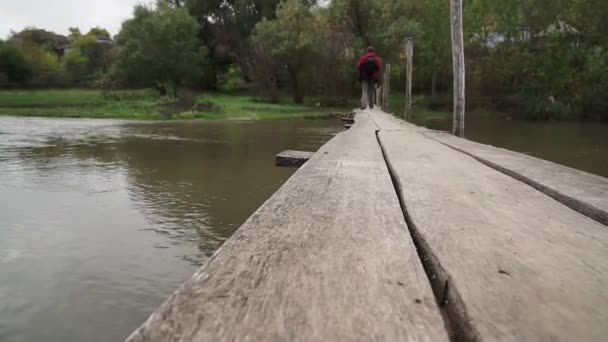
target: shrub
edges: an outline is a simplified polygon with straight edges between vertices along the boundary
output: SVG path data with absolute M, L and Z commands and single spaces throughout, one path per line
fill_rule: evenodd
M 528 97 L 522 104 L 523 111 L 525 114 L 525 118 L 533 120 L 565 120 L 574 118 L 577 114 L 572 105 L 566 104 L 563 102 L 552 97 L 545 98 L 539 97 Z

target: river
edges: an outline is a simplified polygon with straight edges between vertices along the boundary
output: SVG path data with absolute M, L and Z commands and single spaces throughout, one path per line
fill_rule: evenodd
M 129 123 L 109 120 L 20 118 L 0 117 L 0 342 L 18 342 L 121 341 L 181 284 L 293 173 L 293 169 L 275 168 L 274 155 L 284 149 L 315 150 L 342 128 L 339 121 L 195 122 L 163 123 Z
M 608 178 L 608 123 L 577 121 L 557 122 L 543 121 L 507 120 L 484 115 L 467 117 L 465 132 L 466 137 L 471 140 L 516 151 L 603 176 Z M 426 126 L 432 129 L 449 130 L 451 123 L 444 121 L 431 123 Z
M 0 117 L 0 342 L 121 341 L 181 284 L 292 174 L 294 170 L 274 167 L 274 155 L 284 149 L 315 150 L 341 128 L 339 121 L 202 122 L 139 123 L 105 120 L 21 118 Z M 514 149 L 608 177 L 608 125 L 582 123 L 546 123 L 470 120 L 467 124 L 467 135 L 474 140 Z

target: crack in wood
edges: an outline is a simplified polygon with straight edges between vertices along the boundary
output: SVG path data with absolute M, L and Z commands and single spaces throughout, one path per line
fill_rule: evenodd
M 479 334 L 468 316 L 466 307 L 461 297 L 456 288 L 449 290 L 449 276 L 433 252 L 431 248 L 419 232 L 416 226 L 409 215 L 402 194 L 402 187 L 395 173 L 395 171 L 386 153 L 386 150 L 379 137 L 380 130 L 376 130 L 376 137 L 379 145 L 391 179 L 397 195 L 402 212 L 419 257 L 431 286 L 436 301 L 444 320 L 445 327 L 448 332 L 450 340 L 454 342 L 476 342 L 481 341 Z

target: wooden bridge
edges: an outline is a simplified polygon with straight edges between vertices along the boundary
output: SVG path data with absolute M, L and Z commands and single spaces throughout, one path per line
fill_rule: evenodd
M 195 275 L 181 287 L 128 339 L 132 342 L 145 341 L 607 341 L 608 333 L 608 179 L 538 159 L 413 126 L 378 110 L 357 112 L 354 125 L 328 142 L 252 215 Z

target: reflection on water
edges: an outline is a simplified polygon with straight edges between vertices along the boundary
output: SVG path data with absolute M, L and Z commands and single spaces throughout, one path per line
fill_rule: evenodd
M 504 148 L 528 154 L 564 165 L 603 176 L 608 178 L 608 124 L 595 122 L 560 122 L 510 121 L 500 118 L 470 115 L 467 119 L 465 129 L 466 137 L 471 140 Z M 450 122 L 445 121 L 432 123 L 428 128 L 446 130 L 450 130 Z
M 284 149 L 315 150 L 341 128 L 339 122 L 315 121 L 161 123 L 128 123 L 108 120 L 30 119 L 2 117 L 0 123 L 0 341 L 107 341 L 122 340 L 237 229 L 240 224 L 292 174 L 293 170 L 274 168 L 274 155 Z

